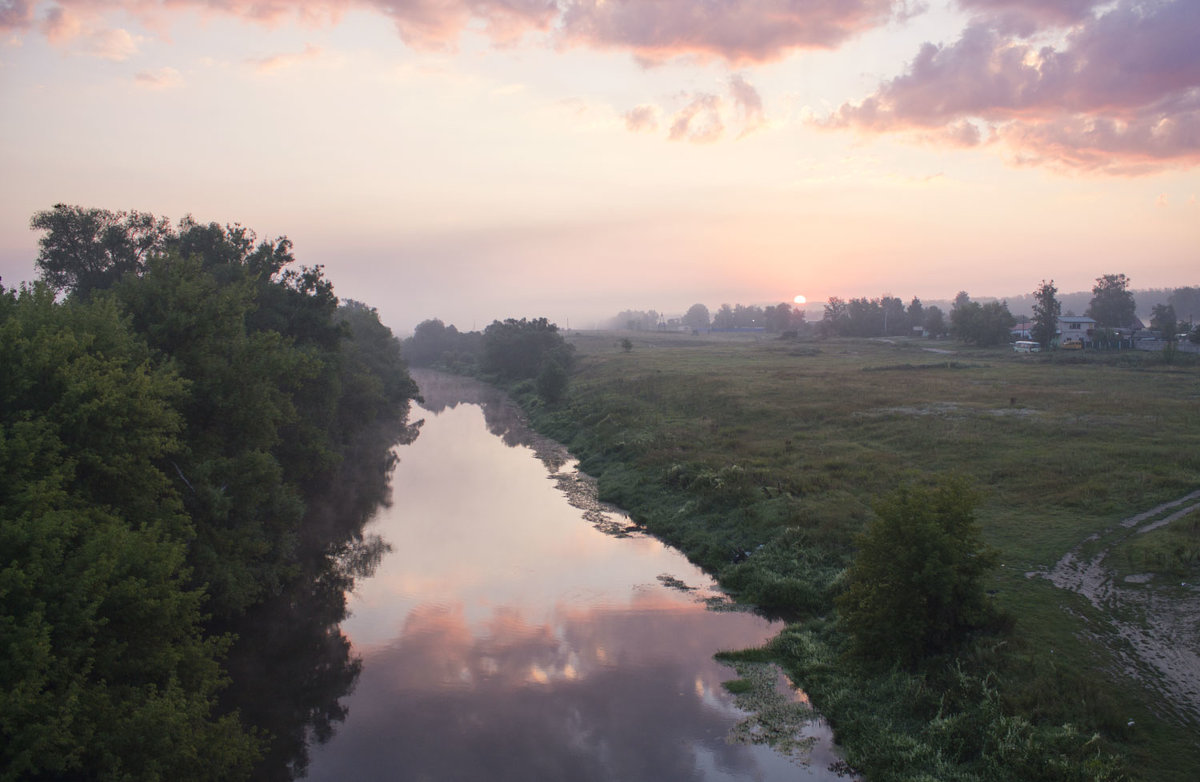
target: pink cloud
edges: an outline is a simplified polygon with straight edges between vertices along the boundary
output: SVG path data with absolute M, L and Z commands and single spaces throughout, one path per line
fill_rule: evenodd
M 371 9 L 391 19 L 403 41 L 416 48 L 447 48 L 470 26 L 481 21 L 485 33 L 500 44 L 512 43 L 531 32 L 553 33 L 562 45 L 628 51 L 645 63 L 657 63 L 681 56 L 723 59 L 730 62 L 759 62 L 779 59 L 797 49 L 834 48 L 848 39 L 906 13 L 907 0 L 585 0 L 323 0 L 112 0 L 56 0 L 46 3 L 12 0 L 0 8 L 0 29 L 24 29 L 34 25 L 40 5 L 46 19 L 62 14 L 97 17 L 110 10 L 123 10 L 151 24 L 167 12 L 183 9 L 233 16 L 260 23 L 272 23 L 291 16 L 313 25 L 334 22 L 349 9 Z
M 42 29 L 50 37 L 63 28 L 63 20 L 97 18 L 110 11 L 124 11 L 157 28 L 162 15 L 179 10 L 190 10 L 213 15 L 227 15 L 258 23 L 271 24 L 293 17 L 306 24 L 317 25 L 335 23 L 346 11 L 357 8 L 376 11 L 391 19 L 402 39 L 416 48 L 444 48 L 453 44 L 466 28 L 475 21 L 482 21 L 486 33 L 498 42 L 509 43 L 529 31 L 549 29 L 559 12 L 554 0 L 319 0 L 315 2 L 300 0 L 97 0 L 56 0 L 46 3 L 17 0 L 0 7 L 0 29 L 27 29 L 38 20 L 37 7 L 44 7 Z
M 9 30 L 27 28 L 33 23 L 33 4 L 24 0 L 9 0 L 0 4 L 0 30 Z
M 1200 96 L 1200 48 L 1194 41 L 1200 26 L 1200 3 L 1184 0 L 1146 5 L 1123 0 L 1118 6 L 1071 29 L 1062 48 L 1033 47 L 988 24 L 973 24 L 952 45 L 925 44 L 904 74 L 883 84 L 859 104 L 843 104 L 823 125 L 875 132 L 949 130 L 972 118 L 987 124 L 1001 140 L 1013 147 L 1020 161 L 1123 173 L 1152 170 L 1173 163 L 1200 164 L 1200 130 L 1197 125 Z
M 880 25 L 893 17 L 904 4 L 886 0 L 728 0 L 721 2 L 698 2 L 691 0 L 572 0 L 564 3 L 561 29 L 565 43 L 595 48 L 628 50 L 645 63 L 657 63 L 687 55 L 724 59 L 731 62 L 759 62 L 777 60 L 798 49 L 835 48 L 849 38 Z
M 178 70 L 170 67 L 164 67 L 155 70 L 138 72 L 134 78 L 136 84 L 144 88 L 154 90 L 162 90 L 174 88 L 182 85 L 183 81 L 182 77 Z
M 658 108 L 652 105 L 643 104 L 632 109 L 625 114 L 626 128 L 632 132 L 651 132 L 658 129 Z
M 721 117 L 722 101 L 718 95 L 703 93 L 694 96 L 689 103 L 674 115 L 668 137 L 671 141 L 684 140 L 696 143 L 711 143 L 720 139 L 724 132 L 724 123 Z
M 742 115 L 743 129 L 739 137 L 742 137 L 758 129 L 764 122 L 764 111 L 761 97 L 757 90 L 740 74 L 734 74 L 729 81 L 730 96 Z
M 713 143 L 722 139 L 729 124 L 740 125 L 738 140 L 760 128 L 766 122 L 762 99 L 756 88 L 741 74 L 734 74 L 728 79 L 728 97 L 706 92 L 691 93 L 685 92 L 673 97 L 674 111 L 654 104 L 641 104 L 625 113 L 626 128 L 632 132 L 648 132 L 657 130 L 659 117 L 670 115 L 667 139 L 673 141 L 687 141 L 695 143 Z
M 401 38 L 408 44 L 417 48 L 433 49 L 450 47 L 474 19 L 484 22 L 486 32 L 495 41 L 501 43 L 513 43 L 528 32 L 549 30 L 558 14 L 557 5 L 551 0 L 359 0 L 354 4 L 382 12 L 392 20 Z
M 293 66 L 301 62 L 316 59 L 321 55 L 321 48 L 310 44 L 300 53 L 288 53 L 256 58 L 249 58 L 245 61 L 261 73 L 266 73 L 279 70 Z

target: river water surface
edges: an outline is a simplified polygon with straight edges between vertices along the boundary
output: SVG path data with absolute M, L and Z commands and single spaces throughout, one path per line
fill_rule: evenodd
M 310 780 L 573 780 L 833 780 L 827 730 L 815 716 L 803 720 L 783 751 L 752 741 L 763 732 L 722 685 L 739 674 L 712 659 L 715 652 L 759 645 L 780 628 L 754 614 L 709 607 L 721 599 L 711 580 L 676 551 L 635 530 L 619 512 L 601 506 L 562 448 L 525 429 L 517 409 L 485 385 L 434 373 L 414 372 L 425 400 L 422 431 L 414 443 L 402 447 L 393 480 L 393 502 L 368 525 L 367 532 L 381 536 L 391 548 L 371 577 L 360 581 L 350 602 L 352 616 L 341 625 L 364 664 L 354 692 L 343 700 L 349 715 L 329 742 L 311 748 Z M 782 682 L 783 699 L 801 711 L 803 698 Z

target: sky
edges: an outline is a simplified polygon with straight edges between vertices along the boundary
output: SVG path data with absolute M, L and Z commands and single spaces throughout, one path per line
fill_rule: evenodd
M 682 314 L 692 303 L 773 304 L 805 295 L 815 316 L 829 297 L 1002 297 L 1030 293 L 1048 279 L 1064 292 L 1088 290 L 1102 274 L 1125 273 L 1137 289 L 1200 284 L 1200 2 L 1192 0 L 90 0 L 0 0 L 0 277 L 7 288 L 36 277 L 37 234 L 28 228 L 32 214 L 60 203 L 248 226 L 262 238 L 288 235 L 301 265 L 322 265 L 339 295 L 369 303 L 398 334 L 431 317 L 471 330 L 506 317 L 547 317 L 565 327 L 589 328 L 628 308 Z

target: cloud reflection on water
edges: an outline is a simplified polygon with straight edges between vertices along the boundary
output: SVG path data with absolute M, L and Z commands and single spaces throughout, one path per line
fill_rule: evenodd
M 321 778 L 392 779 L 461 779 L 686 780 L 707 778 L 698 765 L 698 747 L 715 767 L 735 777 L 754 779 L 760 759 L 754 748 L 725 742 L 736 713 L 719 683 L 735 674 L 710 658 L 715 648 L 763 640 L 770 632 L 761 619 L 745 614 L 712 614 L 699 605 L 647 594 L 624 610 L 609 608 L 565 612 L 552 626 L 528 623 L 519 613 L 501 608 L 483 628 L 473 628 L 461 606 L 424 605 L 411 612 L 402 633 L 391 643 L 364 656 L 364 671 L 351 706 L 355 727 L 314 760 L 313 773 Z

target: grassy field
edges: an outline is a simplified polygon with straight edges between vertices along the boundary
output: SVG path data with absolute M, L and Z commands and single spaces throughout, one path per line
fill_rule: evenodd
M 1127 517 L 1200 488 L 1200 366 L 1188 355 L 1167 364 L 1154 352 L 1015 354 L 1006 349 L 976 349 L 949 342 L 860 340 L 782 341 L 766 337 L 577 333 L 569 336 L 579 358 L 568 399 L 554 407 L 530 405 L 536 426 L 567 443 L 599 481 L 602 496 L 681 549 L 744 598 L 794 621 L 768 649 L 747 655 L 781 660 L 833 724 L 852 764 L 878 779 L 1010 779 L 1195 779 L 1200 768 L 1200 727 L 1195 713 L 1164 707 L 1162 692 L 1128 666 L 1103 610 L 1040 576 L 1091 535 L 1103 536 Z M 955 659 L 939 660 L 917 672 L 871 670 L 846 663 L 832 606 L 841 574 L 853 555 L 853 537 L 871 517 L 871 502 L 902 483 L 950 473 L 965 476 L 983 493 L 977 516 L 987 542 L 1001 553 L 990 587 L 999 606 L 1016 618 L 1013 629 L 981 639 Z M 1200 578 L 1195 514 L 1134 541 L 1114 542 L 1110 566 L 1124 574 L 1147 573 L 1142 589 L 1172 588 Z

